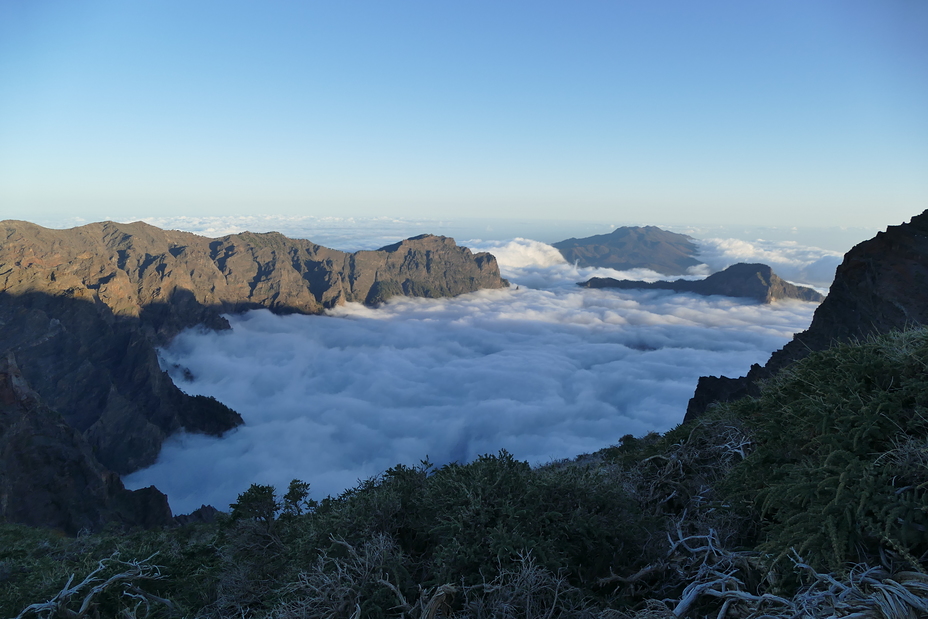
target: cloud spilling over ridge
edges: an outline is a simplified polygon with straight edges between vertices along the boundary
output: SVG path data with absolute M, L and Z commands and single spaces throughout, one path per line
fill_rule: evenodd
M 705 263 L 689 270 L 691 274 L 679 279 L 699 279 L 740 262 L 758 262 L 770 265 L 778 275 L 789 281 L 818 287 L 826 292 L 843 257 L 840 253 L 818 248 L 802 246 L 790 241 L 759 241 L 749 242 L 736 239 L 709 239 L 697 241 L 699 248 L 698 258 Z M 595 277 L 652 281 L 663 279 L 678 279 L 646 269 L 620 271 L 604 268 L 578 267 L 567 262 L 556 248 L 550 245 L 529 239 L 518 238 L 506 241 L 492 241 L 472 240 L 463 243 L 476 251 L 487 251 L 496 256 L 503 276 L 518 284 L 535 288 L 550 288 L 570 285 Z
M 577 222 L 558 222 L 527 220 L 461 218 L 435 219 L 392 217 L 367 217 L 260 214 L 256 215 L 120 217 L 118 221 L 126 222 L 139 220 L 166 229 L 178 229 L 209 237 L 218 237 L 245 231 L 258 232 L 276 231 L 292 238 L 308 239 L 325 246 L 345 251 L 376 249 L 410 237 L 426 233 L 451 237 L 458 241 L 475 237 L 499 239 L 510 239 L 518 235 L 556 240 L 559 235 L 568 232 L 582 235 L 602 231 L 599 226 Z M 54 227 L 68 227 L 88 222 L 70 219 L 45 223 Z
M 750 242 L 737 239 L 710 238 L 697 241 L 699 252 L 696 257 L 709 267 L 708 272 L 715 272 L 739 262 L 759 262 L 771 266 L 776 274 L 788 281 L 824 288 L 829 287 L 834 278 L 836 268 L 843 261 L 843 253 L 814 247 L 804 246 L 791 241 L 767 241 L 760 239 Z
M 209 237 L 220 237 L 245 231 L 258 232 L 276 231 L 292 238 L 304 238 L 325 246 L 343 250 L 377 249 L 415 235 L 426 233 L 437 233 L 436 229 L 444 228 L 447 224 L 438 220 L 420 220 L 385 217 L 351 217 L 295 215 L 263 215 L 231 216 L 212 216 L 146 217 L 141 220 L 163 229 L 178 229 Z
M 609 268 L 581 267 L 568 263 L 555 247 L 535 240 L 519 238 L 509 240 L 499 241 L 467 240 L 463 244 L 475 251 L 488 251 L 496 257 L 503 277 L 518 285 L 539 289 L 549 289 L 561 287 L 573 287 L 579 282 L 595 277 L 608 277 L 646 281 L 654 281 L 668 277 L 648 269 L 636 269 L 621 271 Z M 696 279 L 704 277 L 707 273 L 698 273 L 686 279 Z
M 168 440 L 156 465 L 125 478 L 132 489 L 154 484 L 168 494 L 175 513 L 187 512 L 206 502 L 225 509 L 251 482 L 286 486 L 293 477 L 310 481 L 316 497 L 337 493 L 398 463 L 414 464 L 427 456 L 435 462 L 464 461 L 505 448 L 523 459 L 538 463 L 588 452 L 616 442 L 623 435 L 665 430 L 679 423 L 700 374 L 741 375 L 753 362 L 760 362 L 810 322 L 815 305 L 798 302 L 758 305 L 741 300 L 652 291 L 586 290 L 571 285 L 544 290 L 523 287 L 518 290 L 482 291 L 451 299 L 396 299 L 376 310 L 353 304 L 334 309 L 329 316 L 275 316 L 264 310 L 231 317 L 232 332 L 181 334 L 162 355 L 176 382 L 188 392 L 215 396 L 241 413 L 247 424 L 221 439 L 183 434 Z M 520 251 L 537 251 L 541 257 L 522 260 L 525 269 L 547 256 L 559 268 L 544 248 L 525 243 L 512 249 L 506 264 L 518 264 Z M 195 380 L 185 382 L 183 368 L 189 369 Z

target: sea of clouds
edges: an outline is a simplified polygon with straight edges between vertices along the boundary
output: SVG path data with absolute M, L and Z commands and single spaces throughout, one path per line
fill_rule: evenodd
M 320 316 L 276 316 L 265 310 L 230 317 L 231 332 L 187 331 L 161 352 L 163 364 L 184 391 L 216 397 L 242 414 L 246 424 L 221 438 L 181 434 L 168 439 L 156 464 L 124 479 L 130 489 L 153 484 L 167 493 L 175 513 L 189 512 L 205 503 L 223 509 L 253 482 L 284 487 L 294 478 L 310 482 L 316 498 L 337 493 L 398 463 L 412 465 L 427 457 L 439 465 L 505 449 L 522 459 L 538 464 L 587 453 L 615 443 L 624 435 L 666 430 L 680 423 L 699 375 L 741 375 L 809 325 L 816 304 L 791 301 L 762 306 L 746 300 L 655 291 L 584 290 L 575 284 L 594 275 L 654 280 L 661 276 L 649 271 L 620 272 L 571 266 L 550 245 L 525 238 L 466 242 L 473 249 L 493 252 L 512 287 L 435 300 L 397 298 L 377 309 L 349 303 Z M 788 280 L 827 287 L 841 257 L 834 252 L 781 242 L 701 240 L 703 265 L 688 277 L 699 277 L 739 261 L 765 261 Z M 364 233 L 347 225 L 341 235 L 361 244 Z M 376 244 L 386 236 L 377 228 Z

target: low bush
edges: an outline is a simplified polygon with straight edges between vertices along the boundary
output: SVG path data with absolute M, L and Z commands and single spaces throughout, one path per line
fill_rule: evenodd
M 745 420 L 757 444 L 752 454 L 734 470 L 725 485 L 730 497 L 752 513 L 764 532 L 759 548 L 783 562 L 792 549 L 817 570 L 845 573 L 857 562 L 880 563 L 880 555 L 888 553 L 915 570 L 928 558 L 928 471 L 925 447 L 928 436 L 928 330 L 921 329 L 887 335 L 861 344 L 845 344 L 812 355 L 780 372 L 755 399 L 744 399 L 728 406 L 729 412 Z
M 309 484 L 295 480 L 281 497 L 273 486 L 253 485 L 218 522 L 156 531 L 122 532 L 114 529 L 75 538 L 22 526 L 0 525 L 0 616 L 15 616 L 34 603 L 29 616 L 49 616 L 86 598 L 63 594 L 66 582 L 80 583 L 90 575 L 109 585 L 94 595 L 84 616 L 246 618 L 379 617 L 482 619 L 490 617 L 632 619 L 709 616 L 752 617 L 921 615 L 928 585 L 928 330 L 920 329 L 816 353 L 786 369 L 762 388 L 761 396 L 716 407 L 702 418 L 661 435 L 627 436 L 601 452 L 533 468 L 504 451 L 466 464 L 397 466 L 334 497 L 311 501 Z

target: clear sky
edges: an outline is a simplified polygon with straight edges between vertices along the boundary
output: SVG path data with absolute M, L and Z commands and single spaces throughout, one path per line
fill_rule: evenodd
M 649 223 L 884 226 L 905 220 L 928 207 L 928 3 L 922 0 L 550 1 L 169 1 L 100 2 L 1 0 L 0 5 L 0 218 L 107 217 L 262 213 L 418 217 L 528 217 Z

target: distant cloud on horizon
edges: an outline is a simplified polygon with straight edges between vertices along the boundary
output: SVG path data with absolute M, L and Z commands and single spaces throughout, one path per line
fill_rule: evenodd
M 684 279 L 699 279 L 740 262 L 769 264 L 780 277 L 793 282 L 816 287 L 826 293 L 834 277 L 835 270 L 844 257 L 841 253 L 813 247 L 806 247 L 790 241 L 768 241 L 760 240 L 749 242 L 737 239 L 712 239 L 697 240 L 699 252 L 696 258 L 705 264 L 691 268 L 691 274 Z M 664 279 L 677 279 L 646 269 L 638 269 L 620 272 L 613 269 L 578 267 L 567 262 L 553 246 L 529 239 L 518 238 L 507 241 L 468 241 L 464 243 L 475 250 L 488 251 L 496 256 L 504 276 L 529 286 L 539 288 L 576 283 L 594 277 L 609 277 L 649 281 Z

